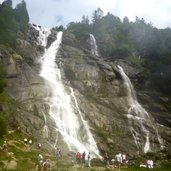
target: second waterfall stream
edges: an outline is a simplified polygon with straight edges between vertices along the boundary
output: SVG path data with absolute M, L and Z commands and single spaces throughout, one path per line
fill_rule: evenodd
M 138 101 L 136 96 L 134 88 L 130 80 L 126 74 L 121 66 L 117 65 L 117 66 L 119 70 L 118 70 L 122 77 L 123 78 L 124 86 L 127 92 L 127 102 L 129 106 L 127 116 L 129 124 L 129 128 L 131 132 L 134 139 L 136 145 L 138 149 L 138 153 L 141 148 L 143 148 L 144 153 L 151 152 L 152 150 L 151 146 L 152 148 L 151 140 L 154 141 L 154 139 L 157 139 L 158 143 L 159 142 L 161 150 L 163 147 L 163 141 L 158 133 L 158 131 L 157 127 L 155 123 L 148 113 L 141 105 Z M 152 136 L 152 131 L 154 132 Z
M 78 103 L 73 90 L 71 87 L 67 87 L 69 91 L 66 91 L 61 78 L 61 72 L 56 63 L 56 58 L 61 44 L 62 38 L 62 32 L 58 32 L 56 40 L 52 43 L 48 49 L 45 49 L 45 52 L 41 59 L 41 67 L 40 76 L 44 78 L 48 91 L 48 95 L 46 98 L 50 108 L 49 110 L 49 114 L 55 123 L 56 134 L 62 135 L 63 141 L 67 144 L 70 151 L 77 152 L 81 152 L 85 151 L 86 153 L 90 152 L 94 157 L 99 157 L 99 151 L 97 147 L 96 143 L 90 131 L 89 126 L 87 122 L 83 117 L 78 105 Z M 47 42 L 48 33 L 47 34 L 39 29 L 40 35 L 44 34 L 44 40 L 40 40 Z M 40 43 L 44 45 L 44 42 Z

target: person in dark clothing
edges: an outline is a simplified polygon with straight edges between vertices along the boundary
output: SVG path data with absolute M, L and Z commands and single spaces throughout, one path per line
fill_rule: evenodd
M 85 157 L 86 155 L 85 150 L 82 154 L 82 163 L 85 163 Z
M 104 158 L 105 166 L 108 167 L 109 165 L 109 157 L 107 151 L 104 156 Z

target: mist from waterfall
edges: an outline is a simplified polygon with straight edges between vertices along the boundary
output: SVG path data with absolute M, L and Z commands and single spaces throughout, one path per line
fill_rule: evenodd
M 99 57 L 98 48 L 97 47 L 96 40 L 94 36 L 95 35 L 90 34 L 90 39 L 91 51 L 92 55 Z
M 58 137 L 58 134 L 62 135 L 64 141 L 68 146 L 69 150 L 75 152 L 81 152 L 85 151 L 86 153 L 90 152 L 94 157 L 99 157 L 99 151 L 97 147 L 96 143 L 90 131 L 87 121 L 85 121 L 79 108 L 73 89 L 70 87 L 67 88 L 67 92 L 62 82 L 61 76 L 61 72 L 59 68 L 56 63 L 56 59 L 57 55 L 62 39 L 62 32 L 58 32 L 57 38 L 50 46 L 45 52 L 42 58 L 40 76 L 44 78 L 46 83 L 49 90 L 49 97 L 46 97 L 46 101 L 47 101 L 50 107 L 49 114 L 54 121 L 56 125 L 56 137 Z M 47 37 L 43 40 L 47 43 Z M 41 44 L 46 44 L 45 42 Z M 57 138 L 55 143 L 57 143 Z
M 128 118 L 129 128 L 131 132 L 138 150 L 139 150 L 143 147 L 144 154 L 145 153 L 152 151 L 150 139 L 152 135 L 149 129 L 153 130 L 155 133 L 161 148 L 162 150 L 163 146 L 163 141 L 158 133 L 157 127 L 155 125 L 148 113 L 139 103 L 136 96 L 134 88 L 130 80 L 126 74 L 121 66 L 117 65 L 117 66 L 122 77 L 124 82 L 125 87 L 127 91 L 127 96 L 129 107 L 127 115 Z M 145 136 L 145 144 L 142 144 L 142 137 Z M 137 129 L 140 127 L 141 128 L 141 132 L 140 134 L 140 130 Z M 141 134 L 142 132 L 143 134 L 143 135 Z

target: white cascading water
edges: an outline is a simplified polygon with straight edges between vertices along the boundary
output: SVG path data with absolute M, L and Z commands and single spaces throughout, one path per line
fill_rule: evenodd
M 94 157 L 100 157 L 98 148 L 94 139 L 90 131 L 87 121 L 84 120 L 79 108 L 73 89 L 69 86 L 70 93 L 68 94 L 66 93 L 65 88 L 62 82 L 61 77 L 61 73 L 55 61 L 57 53 L 61 43 L 62 37 L 62 32 L 57 33 L 57 38 L 45 52 L 42 58 L 41 69 L 40 76 L 44 78 L 46 83 L 49 88 L 49 97 L 46 97 L 46 102 L 47 100 L 50 107 L 49 114 L 56 124 L 57 138 L 59 133 L 62 135 L 63 139 L 68 146 L 70 151 L 77 152 L 81 152 L 85 151 L 86 153 L 90 152 Z M 42 37 L 47 37 L 40 43 L 46 45 L 47 39 L 48 34 L 46 34 Z
M 40 26 L 34 25 L 31 26 L 34 27 L 38 32 L 39 30 L 38 44 L 45 47 L 47 43 L 47 38 L 50 33 L 50 30 L 46 28 Z
M 96 40 L 94 36 L 95 35 L 90 34 L 90 39 L 91 49 L 92 55 L 94 55 L 98 57 L 99 57 L 98 48 L 97 47 Z
M 45 123 L 44 125 L 43 132 L 43 138 L 48 138 L 49 134 L 47 123 L 47 121 L 45 113 L 43 111 L 43 115 Z
M 37 30 L 39 34 L 38 39 L 38 40 L 37 44 L 45 47 L 45 52 L 47 49 L 46 50 L 47 41 L 47 37 L 49 36 L 50 32 L 50 30 L 46 28 L 39 26 L 38 26 L 34 24 L 32 24 L 32 27 Z M 43 130 L 43 138 L 48 138 L 49 134 L 47 123 L 47 120 L 46 115 L 43 111 L 44 122 L 45 122 Z
M 121 66 L 117 65 L 117 66 L 122 77 L 124 81 L 125 87 L 128 93 L 127 95 L 129 107 L 127 116 L 131 133 L 132 133 L 135 143 L 139 151 L 139 149 L 141 149 L 141 139 L 145 134 L 145 142 L 143 150 L 144 150 L 144 153 L 151 151 L 150 135 L 151 135 L 150 131 L 146 128 L 148 128 L 152 129 L 155 133 L 160 144 L 161 150 L 163 147 L 163 141 L 158 133 L 158 131 L 156 127 L 152 121 L 152 117 L 151 119 L 148 113 L 139 103 L 136 96 L 134 88 L 130 80 L 126 74 Z M 140 132 L 140 130 L 138 130 L 139 126 L 141 129 L 141 134 Z M 141 135 L 142 132 L 144 134 L 142 135 Z

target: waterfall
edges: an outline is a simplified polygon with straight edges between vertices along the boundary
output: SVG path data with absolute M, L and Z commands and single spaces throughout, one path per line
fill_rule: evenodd
M 94 55 L 98 57 L 99 55 L 97 46 L 95 37 L 91 34 L 90 35 L 90 39 L 91 49 L 92 55 Z
M 34 25 L 31 26 L 36 29 L 39 33 L 38 42 L 38 44 L 45 47 L 47 43 L 47 38 L 50 33 L 50 30 L 46 28 L 40 26 Z
M 57 38 L 45 52 L 42 58 L 40 76 L 43 77 L 46 83 L 49 88 L 49 97 L 46 97 L 46 102 L 47 100 L 50 107 L 49 114 L 54 121 L 56 125 L 56 138 L 59 132 L 62 136 L 64 141 L 68 146 L 69 150 L 75 152 L 81 152 L 85 151 L 86 153 L 90 152 L 94 157 L 100 157 L 98 148 L 94 139 L 90 131 L 87 121 L 84 120 L 81 112 L 78 105 L 73 89 L 69 86 L 67 93 L 61 79 L 61 73 L 60 69 L 57 65 L 55 60 L 61 43 L 62 37 L 62 32 L 58 32 Z
M 46 116 L 44 112 L 43 111 L 43 115 L 45 123 L 44 125 L 43 132 L 43 138 L 48 138 L 49 133 L 48 129 Z
M 129 107 L 127 116 L 130 129 L 131 132 L 138 150 L 143 146 L 144 153 L 146 153 L 153 150 L 151 148 L 150 138 L 152 135 L 149 129 L 153 130 L 155 133 L 161 148 L 162 150 L 163 146 L 163 141 L 158 133 L 158 131 L 154 123 L 150 117 L 148 113 L 139 103 L 136 96 L 134 88 L 130 80 L 126 74 L 125 73 L 122 67 L 118 65 L 119 66 L 117 66 L 122 77 L 123 78 L 124 84 L 128 94 L 127 95 L 128 103 L 130 107 Z M 142 144 L 142 137 L 145 136 L 145 144 Z M 141 132 L 137 129 L 140 127 L 141 128 Z M 144 135 L 140 134 L 143 133 L 143 134 Z

